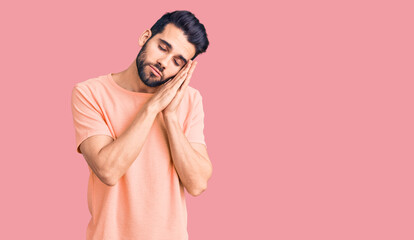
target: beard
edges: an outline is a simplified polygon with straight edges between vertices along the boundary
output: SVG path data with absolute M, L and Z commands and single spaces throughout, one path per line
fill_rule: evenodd
M 144 84 L 149 87 L 156 87 L 161 85 L 171 79 L 171 78 L 167 79 L 163 79 L 162 71 L 159 69 L 162 68 L 158 65 L 153 65 L 145 62 L 146 56 L 147 54 L 146 49 L 148 40 L 141 49 L 136 59 L 136 64 L 138 72 L 139 77 Z M 155 68 L 159 70 L 161 72 L 161 76 L 155 75 L 151 70 L 149 66 L 151 66 L 151 65 Z M 149 72 L 145 72 L 145 67 L 147 67 L 148 71 Z

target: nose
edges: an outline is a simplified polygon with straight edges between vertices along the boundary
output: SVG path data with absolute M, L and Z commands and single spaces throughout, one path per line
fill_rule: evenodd
M 160 57 L 157 61 L 158 65 L 162 70 L 163 72 L 166 67 L 168 63 L 169 59 L 169 57 L 167 56 L 163 56 L 165 57 Z

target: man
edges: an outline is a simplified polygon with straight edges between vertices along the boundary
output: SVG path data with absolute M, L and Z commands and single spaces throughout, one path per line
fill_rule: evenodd
M 91 216 L 87 229 L 87 239 L 168 239 L 175 240 L 188 239 L 187 226 L 187 217 L 184 188 L 193 196 L 197 196 L 205 190 L 212 173 L 212 166 L 207 153 L 203 132 L 204 118 L 202 99 L 199 91 L 189 86 L 190 79 L 197 63 L 192 61 L 199 54 L 205 52 L 209 44 L 205 28 L 190 11 L 176 11 L 162 16 L 150 30 L 146 30 L 139 38 L 139 44 L 142 48 L 133 63 L 124 71 L 93 78 L 76 84 L 72 91 L 72 110 L 76 136 L 77 152 L 82 153 L 89 166 L 90 174 L 88 186 L 88 205 Z

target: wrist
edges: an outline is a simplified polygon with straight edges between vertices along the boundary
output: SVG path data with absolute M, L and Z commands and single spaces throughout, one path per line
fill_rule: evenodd
M 146 103 L 145 106 L 145 111 L 149 114 L 157 115 L 160 111 L 156 105 L 150 101 Z
M 152 115 L 156 116 L 160 111 L 158 110 L 156 105 L 155 104 L 151 104 L 149 101 L 146 105 L 145 103 L 144 111 L 149 115 Z
M 178 118 L 176 113 L 174 112 L 163 112 L 163 116 L 165 120 L 170 121 L 178 121 Z

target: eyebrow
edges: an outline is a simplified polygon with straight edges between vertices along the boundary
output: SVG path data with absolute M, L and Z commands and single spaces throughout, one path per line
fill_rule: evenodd
M 173 50 L 173 48 L 171 44 L 164 40 L 160 38 L 159 40 L 166 45 L 167 45 L 168 48 L 172 50 Z M 184 60 L 184 65 L 187 64 L 187 60 L 181 55 L 179 55 L 179 57 L 183 62 Z

